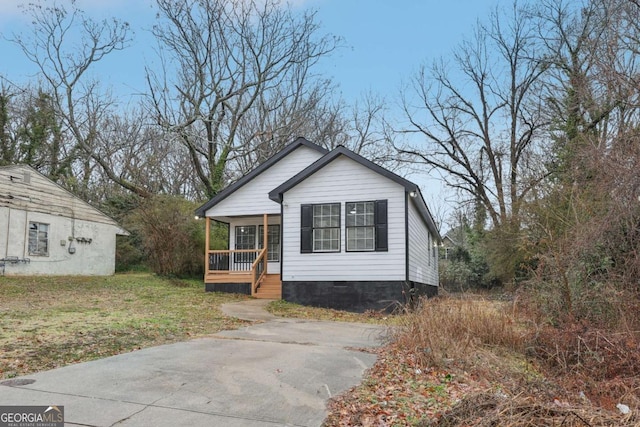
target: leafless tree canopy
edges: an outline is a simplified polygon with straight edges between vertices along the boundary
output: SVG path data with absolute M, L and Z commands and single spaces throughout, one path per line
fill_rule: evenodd
M 411 125 L 403 131 L 410 136 L 409 148 L 400 149 L 402 153 L 414 155 L 417 161 L 442 172 L 446 182 L 464 197 L 479 202 L 485 207 L 494 226 L 505 225 L 518 210 L 528 193 L 541 180 L 541 172 L 537 167 L 538 142 L 544 122 L 540 109 L 540 100 L 535 98 L 532 93 L 545 68 L 536 60 L 533 29 L 518 7 L 514 7 L 508 17 L 496 12 L 488 25 L 479 25 L 472 38 L 460 45 L 449 62 L 441 60 L 420 68 L 403 94 L 404 111 Z
M 75 189 L 86 197 L 92 173 L 96 165 L 112 180 L 127 189 L 141 195 L 148 194 L 147 190 L 115 173 L 97 150 L 101 121 L 113 106 L 113 101 L 107 91 L 101 89 L 97 81 L 90 76 L 89 71 L 94 64 L 117 51 L 124 49 L 130 40 L 130 31 L 128 23 L 115 20 L 96 21 L 88 17 L 72 2 L 69 10 L 58 3 L 51 6 L 41 2 L 27 5 L 26 12 L 33 20 L 32 33 L 28 35 L 17 35 L 12 39 L 22 50 L 27 58 L 36 65 L 43 80 L 41 89 L 53 98 L 57 114 L 68 137 L 69 150 L 81 153 L 81 165 L 74 173 L 82 178 L 76 182 Z
M 312 73 L 313 66 L 337 47 L 337 39 L 318 35 L 319 28 L 312 13 L 296 14 L 276 1 L 254 2 L 229 2 L 221 0 L 158 0 L 158 22 L 152 31 L 159 42 L 162 64 L 160 71 L 147 69 L 151 108 L 158 124 L 171 133 L 188 149 L 191 162 L 205 195 L 212 196 L 225 186 L 228 170 L 227 165 L 235 160 L 244 168 L 242 156 L 251 156 L 254 151 L 269 152 L 290 141 L 294 132 L 303 129 L 307 112 L 323 107 L 330 85 Z M 259 154 L 254 157 L 258 161 L 263 157 Z

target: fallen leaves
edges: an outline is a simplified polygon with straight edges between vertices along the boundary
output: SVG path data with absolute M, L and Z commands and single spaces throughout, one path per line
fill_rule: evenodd
M 378 360 L 368 372 L 362 384 L 349 390 L 346 394 L 332 400 L 329 405 L 331 413 L 325 422 L 326 427 L 349 426 L 401 426 L 414 425 L 426 417 L 435 417 L 458 401 L 461 395 L 468 392 L 469 386 L 459 381 L 454 373 L 419 365 L 414 355 L 393 345 L 378 349 Z

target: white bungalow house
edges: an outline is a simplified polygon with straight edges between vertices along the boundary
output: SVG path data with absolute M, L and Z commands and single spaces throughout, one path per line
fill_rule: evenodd
M 244 293 L 261 298 L 278 298 L 301 304 L 359 311 L 370 309 L 389 309 L 418 295 L 436 295 L 438 288 L 438 271 L 437 248 L 440 236 L 417 185 L 341 146 L 329 151 L 300 137 L 196 210 L 196 215 L 205 219 L 208 237 L 211 220 L 227 224 L 229 232 L 229 250 L 211 250 L 207 238 L 205 262 L 205 289 L 211 291 Z
M 115 269 L 115 247 L 117 234 L 129 234 L 112 219 L 27 165 L 0 166 L 0 275 L 112 275 Z

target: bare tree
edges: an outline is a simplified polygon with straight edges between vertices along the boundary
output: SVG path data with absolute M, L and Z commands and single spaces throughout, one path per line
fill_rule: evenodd
M 72 1 L 69 9 L 56 3 L 45 7 L 42 2 L 29 4 L 26 9 L 32 20 L 33 26 L 30 36 L 16 35 L 12 40 L 21 48 L 27 58 L 36 65 L 42 78 L 45 92 L 51 95 L 58 115 L 66 131 L 70 135 L 74 149 L 83 155 L 82 165 L 75 165 L 77 175 L 82 176 L 77 189 L 79 193 L 84 193 L 91 180 L 91 174 L 96 166 L 113 181 L 139 195 L 146 196 L 150 193 L 142 187 L 118 175 L 96 147 L 96 141 L 101 130 L 102 120 L 113 106 L 113 101 L 107 91 L 103 91 L 96 80 L 91 78 L 89 74 L 94 65 L 110 55 L 125 48 L 130 40 L 130 31 L 128 23 L 115 20 L 95 21 L 88 17 Z
M 317 100 L 316 91 L 325 91 L 327 86 L 311 72 L 317 62 L 337 47 L 335 38 L 318 36 L 319 28 L 313 13 L 296 14 L 277 1 L 171 0 L 156 0 L 159 20 L 152 30 L 158 41 L 162 58 L 162 70 L 147 69 L 151 108 L 159 125 L 172 134 L 188 149 L 193 169 L 204 190 L 204 195 L 211 197 L 224 187 L 229 162 L 238 156 L 247 154 L 247 148 L 261 146 L 256 140 L 273 138 L 279 145 L 284 134 L 290 139 L 291 119 L 296 111 L 306 111 Z M 267 127 L 256 128 L 257 123 Z
M 188 155 L 184 147 L 156 126 L 150 125 L 145 110 L 135 109 L 106 115 L 101 122 L 100 133 L 96 135 L 95 151 L 113 173 L 123 180 L 134 183 L 152 194 L 167 194 L 184 197 L 192 200 L 197 198 L 197 186 L 190 168 Z M 99 198 L 108 198 L 111 193 L 118 193 L 112 189 L 110 176 L 98 171 L 92 195 Z
M 260 107 L 249 110 L 245 116 L 245 125 L 238 129 L 239 140 L 247 142 L 237 147 L 230 159 L 230 166 L 227 171 L 231 174 L 244 174 L 268 158 L 298 136 L 303 136 L 313 142 L 326 146 L 346 139 L 346 120 L 343 102 L 334 100 L 332 94 L 336 89 L 329 80 L 317 82 L 312 89 L 301 96 L 291 97 L 288 101 L 285 97 L 270 94 L 268 98 L 260 101 Z M 284 87 L 276 88 L 276 92 L 295 92 L 298 83 Z
M 545 0 L 536 5 L 532 12 L 537 26 L 538 40 L 545 52 L 543 60 L 548 69 L 541 94 L 546 101 L 545 110 L 549 118 L 557 159 L 555 167 L 557 172 L 564 173 L 568 167 L 581 168 L 574 157 L 580 146 L 587 143 L 596 145 L 603 156 L 612 141 L 627 130 L 635 127 L 638 121 L 638 93 L 637 88 L 640 83 L 637 59 L 638 13 L 627 1 L 611 0 L 589 0 L 581 2 L 570 2 L 563 0 Z
M 452 67 L 443 60 L 430 67 L 422 67 L 403 94 L 404 111 L 411 125 L 403 131 L 409 135 L 408 147 L 400 148 L 400 153 L 412 155 L 416 161 L 439 171 L 448 185 L 457 190 L 469 200 L 483 204 L 494 226 L 507 225 L 512 222 L 518 229 L 520 208 L 527 195 L 541 178 L 536 159 L 536 145 L 543 122 L 540 111 L 540 103 L 532 92 L 544 69 L 535 58 L 532 28 L 515 3 L 509 15 L 503 18 L 496 10 L 488 26 L 479 25 L 472 39 L 462 44 L 452 55 Z

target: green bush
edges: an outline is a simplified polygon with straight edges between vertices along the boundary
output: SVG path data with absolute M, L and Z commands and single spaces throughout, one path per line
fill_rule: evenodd
M 142 201 L 127 219 L 126 224 L 131 233 L 139 236 L 142 245 L 144 258 L 150 270 L 158 275 L 182 277 L 202 277 L 204 271 L 203 258 L 205 243 L 204 222 L 194 219 L 195 203 L 174 196 L 158 195 Z

